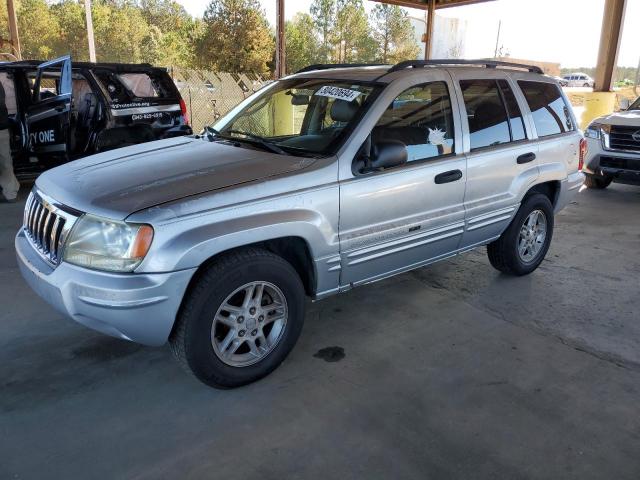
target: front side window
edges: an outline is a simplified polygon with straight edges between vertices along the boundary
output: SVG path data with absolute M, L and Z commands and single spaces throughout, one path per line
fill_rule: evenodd
M 60 71 L 44 71 L 41 76 L 39 90 L 39 99 L 42 100 L 55 97 L 61 94 L 59 78 L 60 78 Z M 31 91 L 32 97 L 35 92 L 35 85 L 38 71 L 27 72 L 27 77 Z
M 372 84 L 343 81 L 312 79 L 293 79 L 280 81 L 258 93 L 245 105 L 232 111 L 214 126 L 220 137 L 256 142 L 264 145 L 265 141 L 288 153 L 327 155 L 335 153 L 379 92 L 381 88 Z
M 416 161 L 448 154 L 454 153 L 454 129 L 452 109 L 448 88 L 445 82 L 434 82 L 409 88 L 396 97 L 383 114 L 372 131 L 371 138 L 373 145 L 388 140 L 402 142 L 407 148 L 407 162 Z
M 543 137 L 575 130 L 569 108 L 563 97 L 559 88 L 555 84 L 543 82 L 531 81 L 517 81 L 525 97 L 531 111 L 535 126 L 539 137 Z
M 509 125 L 509 119 L 496 80 L 478 80 L 461 80 L 460 84 L 466 109 L 469 126 L 471 150 L 508 143 L 512 140 Z

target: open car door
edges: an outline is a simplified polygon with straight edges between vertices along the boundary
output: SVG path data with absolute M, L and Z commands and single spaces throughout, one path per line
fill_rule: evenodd
M 55 157 L 66 157 L 68 152 L 71 110 L 72 93 L 71 61 L 70 56 L 65 56 L 40 64 L 37 68 L 32 79 L 32 98 L 25 114 L 29 153 L 41 159 Z

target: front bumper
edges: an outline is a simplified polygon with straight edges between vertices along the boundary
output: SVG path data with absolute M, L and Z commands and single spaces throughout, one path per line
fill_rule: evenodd
M 615 150 L 605 150 L 602 146 L 601 140 L 589 138 L 587 140 L 588 151 L 583 170 L 584 172 L 595 176 L 612 178 L 614 182 L 636 185 L 640 185 L 640 153 L 619 151 Z
M 97 271 L 75 266 L 64 262 L 54 268 L 44 261 L 31 245 L 21 228 L 14 240 L 20 271 L 31 288 L 50 305 L 79 323 L 105 334 L 152 346 L 159 346 L 167 342 L 185 291 L 196 269 L 191 269 L 168 273 L 146 274 L 120 274 Z

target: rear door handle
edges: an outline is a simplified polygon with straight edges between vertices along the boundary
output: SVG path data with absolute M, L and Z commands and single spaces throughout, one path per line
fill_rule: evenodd
M 463 175 L 461 170 L 453 170 L 441 173 L 435 176 L 434 181 L 437 184 L 441 184 L 453 182 L 461 179 Z
M 525 154 L 523 154 L 517 157 L 517 163 L 519 164 L 523 164 L 528 163 L 533 161 L 537 158 L 536 157 L 535 153 L 531 152 Z

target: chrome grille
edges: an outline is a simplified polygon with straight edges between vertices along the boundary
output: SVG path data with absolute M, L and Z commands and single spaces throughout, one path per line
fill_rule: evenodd
M 63 210 L 50 199 L 38 192 L 31 192 L 25 205 L 23 226 L 27 237 L 32 245 L 45 260 L 54 265 L 58 265 L 62 257 L 63 249 L 68 233 L 78 217 L 68 212 Z
M 629 151 L 635 152 L 640 151 L 640 128 L 638 127 L 622 126 L 612 125 L 608 137 L 608 148 L 612 150 Z

